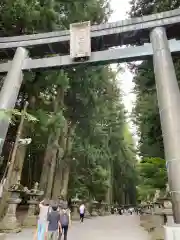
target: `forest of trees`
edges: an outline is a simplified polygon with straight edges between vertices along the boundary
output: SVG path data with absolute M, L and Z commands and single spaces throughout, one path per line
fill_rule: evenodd
M 137 128 L 137 133 L 139 137 L 139 144 L 136 148 L 128 123 L 128 119 L 123 100 L 123 92 L 117 81 L 117 74 L 110 66 L 82 67 L 60 70 L 50 70 L 38 72 L 25 72 L 24 81 L 16 105 L 16 109 L 22 110 L 25 102 L 29 102 L 27 112 L 38 120 L 34 121 L 25 120 L 21 138 L 32 138 L 32 143 L 27 146 L 19 146 L 17 151 L 15 165 L 9 182 L 14 183 L 20 175 L 23 186 L 32 187 L 36 181 L 40 183 L 40 187 L 48 198 L 56 198 L 61 195 L 68 197 L 74 197 L 101 200 L 111 203 L 136 203 L 137 184 L 139 187 L 138 195 L 141 195 L 139 199 L 143 199 L 157 188 L 164 188 L 167 178 L 163 145 L 152 60 L 147 60 L 139 64 L 131 63 L 130 68 L 134 74 L 134 92 L 136 96 L 136 100 L 132 115 L 132 119 Z M 99 24 L 107 21 L 111 13 L 109 0 L 91 0 L 75 1 L 53 0 L 1 0 L 0 5 L 0 36 L 9 36 L 68 29 L 70 23 L 89 20 L 94 24 Z M 154 0 L 132 0 L 129 16 L 135 17 L 168 10 L 178 8 L 180 4 L 177 0 L 170 1 Z M 10 126 L 2 154 L 4 158 L 0 166 L 1 177 L 3 176 L 11 149 L 15 138 L 20 119 L 18 116 Z M 179 70 L 180 62 L 177 56 L 174 60 L 178 79 L 180 80 Z M 137 162 L 137 152 L 142 160 Z
M 39 72 L 28 72 L 24 74 L 24 81 L 16 105 L 16 109 L 22 110 L 25 102 L 29 102 L 27 112 L 37 119 L 37 121 L 25 121 L 21 138 L 32 138 L 32 143 L 27 146 L 18 146 L 13 172 L 10 177 L 10 183 L 14 183 L 21 175 L 21 183 L 29 188 L 33 186 L 36 181 L 40 183 L 40 187 L 48 198 L 56 198 L 62 195 L 67 198 L 76 196 L 89 199 L 103 200 L 109 203 L 115 202 L 122 203 L 135 202 L 136 194 L 136 175 L 135 171 L 136 155 L 133 139 L 129 130 L 126 113 L 122 100 L 122 91 L 118 88 L 116 74 L 109 66 L 85 67 L 79 67 L 63 70 L 50 70 Z M 108 0 L 65 1 L 61 0 L 7 0 L 0 2 L 0 36 L 9 36 L 68 29 L 70 23 L 88 20 L 93 24 L 97 24 L 107 21 L 111 11 Z M 1 177 L 3 176 L 19 123 L 20 118 L 17 117 L 15 123 L 10 126 L 3 151 L 4 160 L 1 165 Z

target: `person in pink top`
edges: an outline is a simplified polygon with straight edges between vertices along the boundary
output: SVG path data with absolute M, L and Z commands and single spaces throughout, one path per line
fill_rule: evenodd
M 39 211 L 38 223 L 37 230 L 35 235 L 34 240 L 44 240 L 47 232 L 47 225 L 48 227 L 47 217 L 49 210 L 49 202 L 48 200 L 44 200 L 40 202 L 39 207 L 40 213 Z

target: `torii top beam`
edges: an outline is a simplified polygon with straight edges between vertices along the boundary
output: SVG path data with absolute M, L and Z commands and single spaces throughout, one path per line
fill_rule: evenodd
M 91 26 L 91 39 L 92 51 L 99 51 L 104 50 L 110 47 L 130 44 L 139 45 L 149 42 L 149 31 L 153 28 L 159 26 L 164 26 L 167 30 L 167 34 L 169 39 L 176 38 L 180 38 L 179 26 L 180 28 L 180 9 L 174 10 L 142 17 L 129 19 L 113 23 L 109 23 Z M 62 54 L 64 55 L 69 54 L 69 46 L 70 34 L 68 29 L 64 31 L 60 31 L 45 33 L 29 35 L 10 37 L 4 37 L 0 38 L 0 58 L 11 57 L 14 55 L 14 51 L 18 47 L 25 47 L 29 49 L 31 57 L 39 57 L 54 53 L 55 54 Z

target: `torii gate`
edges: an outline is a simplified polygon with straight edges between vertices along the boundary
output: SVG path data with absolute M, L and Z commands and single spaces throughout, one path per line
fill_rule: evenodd
M 127 20 L 114 23 L 110 23 L 90 26 L 89 22 L 72 24 L 70 31 L 61 31 L 30 35 L 0 38 L 0 59 L 14 58 L 13 60 L 0 64 L 0 73 L 8 72 L 0 93 L 0 109 L 10 109 L 14 108 L 23 78 L 23 72 L 30 69 L 34 71 L 49 68 L 58 68 L 71 67 L 80 64 L 102 64 L 127 61 L 142 60 L 147 58 L 153 56 L 159 108 L 167 164 L 170 187 L 173 201 L 173 209 L 175 222 L 180 224 L 180 121 L 180 94 L 172 59 L 171 54 L 178 54 L 180 51 L 180 41 L 178 40 L 180 36 L 180 9 Z M 0 137 L 1 141 L 0 148 L 0 154 L 9 125 L 9 120 L 0 120 Z M 81 45 L 76 45 L 77 41 L 73 37 L 75 34 Z M 129 45 L 125 48 L 113 48 L 121 45 Z M 56 56 L 47 57 L 52 54 Z M 73 29 L 76 29 L 78 36 Z M 84 61 L 79 60 L 82 57 Z M 81 52 L 76 48 L 80 48 Z

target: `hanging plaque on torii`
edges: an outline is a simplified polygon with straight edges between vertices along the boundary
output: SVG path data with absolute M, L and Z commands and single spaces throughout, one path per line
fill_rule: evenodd
M 70 56 L 72 60 L 76 61 L 83 60 L 87 60 L 90 58 L 91 54 L 91 28 L 90 21 L 85 21 L 87 22 L 74 23 L 70 25 Z

